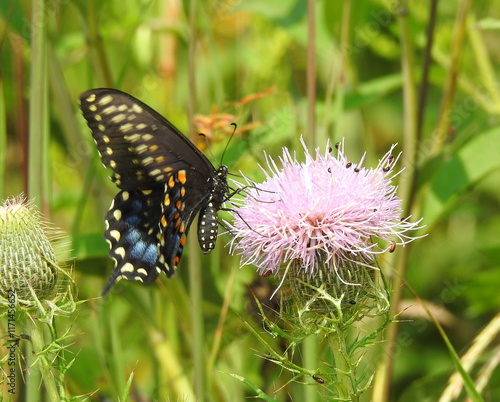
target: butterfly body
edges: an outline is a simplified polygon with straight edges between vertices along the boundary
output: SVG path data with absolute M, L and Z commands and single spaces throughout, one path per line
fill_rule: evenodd
M 148 106 L 131 96 L 118 90 L 102 88 L 87 91 L 80 96 L 80 103 L 83 114 L 91 130 L 104 166 L 113 169 L 111 179 L 120 189 L 105 217 L 106 229 L 104 236 L 110 246 L 110 256 L 115 262 L 114 271 L 103 292 L 105 294 L 118 279 L 137 280 L 147 284 L 153 282 L 162 271 L 169 277 L 173 275 L 180 260 L 185 245 L 187 233 L 194 218 L 199 212 L 198 229 L 198 239 L 203 252 L 208 253 L 214 248 L 218 230 L 217 213 L 228 196 L 227 167 L 214 168 L 208 159 L 182 134 L 168 121 Z

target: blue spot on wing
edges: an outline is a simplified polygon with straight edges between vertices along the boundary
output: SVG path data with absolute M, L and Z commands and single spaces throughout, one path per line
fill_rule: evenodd
M 134 246 L 136 242 L 138 242 L 141 238 L 141 232 L 138 230 L 134 228 L 131 228 L 128 232 L 126 236 L 126 238 L 127 242 L 128 242 Z M 127 219 L 126 222 L 128 223 Z
M 146 249 L 146 244 L 144 241 L 140 241 L 134 244 L 133 244 L 129 250 L 130 257 L 133 259 L 137 259 L 138 260 L 142 259 L 143 256 Z
M 157 244 L 150 244 L 145 250 L 143 255 L 143 259 L 146 261 L 151 261 L 149 262 L 157 261 L 159 255 L 158 246 Z
M 152 243 L 148 244 L 147 242 L 141 240 L 135 243 L 131 248 L 129 252 L 131 258 L 142 261 L 149 265 L 155 265 L 159 254 L 158 250 L 158 246 L 156 243 Z
M 133 227 L 139 226 L 141 222 L 141 219 L 137 215 L 135 216 L 130 216 L 123 220 L 127 223 L 127 224 Z
M 140 201 L 142 200 L 134 199 L 136 200 L 132 200 L 130 204 L 131 210 L 138 213 L 139 212 L 144 209 L 144 203 Z

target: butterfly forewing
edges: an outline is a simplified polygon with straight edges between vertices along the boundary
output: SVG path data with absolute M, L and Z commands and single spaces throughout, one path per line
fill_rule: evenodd
M 112 179 L 122 191 L 116 197 L 106 217 L 107 228 L 104 236 L 111 246 L 110 255 L 115 262 L 115 269 L 104 291 L 105 294 L 115 281 L 123 278 L 151 283 L 162 270 L 169 276 L 173 274 L 183 252 L 188 230 L 196 214 L 202 209 L 204 216 L 210 218 L 210 236 L 214 236 L 213 220 L 228 191 L 226 178 L 227 170 L 224 166 L 216 171 L 206 157 L 168 121 L 148 106 L 128 94 L 112 89 L 101 88 L 89 90 L 81 95 L 80 102 L 83 114 L 91 130 L 104 166 L 113 170 Z M 215 244 L 215 239 L 203 238 L 199 227 L 199 240 L 204 252 L 209 252 Z
M 104 165 L 113 170 L 114 175 L 113 179 L 119 188 L 128 189 L 149 188 L 158 184 L 163 186 L 170 173 L 184 168 L 194 170 L 193 178 L 201 187 L 199 191 L 203 193 L 209 190 L 208 180 L 214 173 L 215 169 L 202 153 L 168 121 L 148 106 L 127 94 L 116 90 L 103 88 L 87 91 L 81 95 L 81 109 L 91 129 Z

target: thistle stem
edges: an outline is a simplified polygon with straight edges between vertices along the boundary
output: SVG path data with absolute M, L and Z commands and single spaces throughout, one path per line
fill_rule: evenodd
M 356 385 L 355 368 L 351 363 L 347 349 L 346 341 L 345 340 L 347 335 L 344 330 L 340 329 L 329 336 L 328 339 L 334 359 L 337 373 L 336 380 L 337 400 L 354 401 L 354 402 L 358 401 L 358 394 Z
M 30 337 L 31 341 L 32 357 L 28 360 L 30 363 L 29 370 L 39 370 L 45 387 L 47 400 L 56 401 L 60 399 L 55 378 L 52 369 L 53 369 L 44 352 L 47 345 L 44 338 L 44 334 L 39 322 L 35 321 L 30 316 L 26 320 L 26 330 Z M 33 379 L 32 374 L 28 375 L 28 381 L 35 380 L 38 376 L 35 375 Z M 33 387 L 28 386 L 28 390 L 33 390 Z M 35 388 L 39 388 L 36 384 Z
M 304 364 L 307 369 L 314 370 L 318 367 L 318 340 L 317 336 L 311 335 L 306 338 L 303 343 L 302 348 L 304 356 Z M 318 400 L 317 387 L 305 387 L 305 396 L 304 401 L 309 402 L 314 402 Z

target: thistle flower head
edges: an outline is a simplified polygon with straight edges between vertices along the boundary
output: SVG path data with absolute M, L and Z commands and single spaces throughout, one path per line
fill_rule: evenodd
M 397 196 L 392 180 L 399 172 L 393 171 L 398 158 L 392 155 L 394 145 L 372 170 L 363 166 L 364 155 L 359 163 L 350 162 L 343 151 L 343 144 L 338 144 L 336 152 L 329 146 L 324 154 L 316 150 L 315 157 L 311 155 L 302 141 L 305 152 L 305 162 L 300 162 L 284 148 L 280 168 L 271 157 L 267 157 L 268 171 L 262 169 L 266 176 L 265 182 L 257 184 L 247 180 L 247 185 L 242 199 L 234 201 L 234 206 L 237 211 L 229 230 L 234 235 L 231 246 L 233 251 L 241 255 L 242 265 L 255 265 L 262 276 L 273 274 L 281 277 L 282 290 L 311 307 L 311 298 L 329 299 L 327 305 L 332 301 L 342 310 L 348 303 L 357 304 L 362 299 L 379 297 L 387 301 L 386 294 L 374 285 L 373 273 L 367 272 L 376 270 L 373 264 L 376 255 L 385 251 L 394 251 L 395 245 L 403 245 L 414 240 L 407 232 L 419 228 L 419 222 L 412 223 L 407 219 L 400 219 L 402 201 Z M 287 275 L 292 277 L 293 281 L 285 281 Z M 383 247 L 375 239 L 382 240 Z M 332 310 L 330 305 L 325 311 Z
M 333 262 L 343 260 L 352 261 L 359 257 L 366 261 L 372 261 L 375 255 L 385 250 L 372 241 L 374 237 L 390 242 L 386 249 L 394 247 L 392 239 L 396 238 L 395 244 L 403 245 L 412 240 L 407 232 L 418 228 L 418 223 L 411 223 L 406 219 L 400 220 L 401 201 L 396 194 L 396 187 L 390 183 L 397 174 L 393 170 L 396 160 L 392 155 L 393 146 L 380 161 L 376 169 L 362 167 L 363 158 L 360 163 L 353 163 L 345 156 L 340 143 L 337 156 L 333 156 L 330 146 L 324 155 L 317 150 L 314 158 L 305 148 L 305 162 L 299 162 L 285 148 L 281 159 L 281 170 L 271 158 L 267 158 L 270 173 L 265 172 L 267 179 L 259 184 L 249 183 L 245 196 L 240 202 L 231 230 L 236 236 L 232 247 L 241 255 L 243 264 L 252 264 L 258 267 L 260 274 L 277 273 L 282 263 L 298 260 L 304 272 L 312 275 L 316 273 L 318 257 L 322 255 Z

